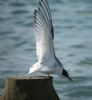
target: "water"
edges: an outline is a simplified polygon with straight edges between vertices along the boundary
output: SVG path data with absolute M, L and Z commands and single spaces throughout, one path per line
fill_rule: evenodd
M 55 48 L 57 57 L 62 61 L 64 66 L 69 72 L 74 81 L 75 82 L 71 82 L 63 78 L 61 81 L 61 78 L 57 77 L 54 78 L 54 85 L 57 92 L 61 99 L 62 100 L 92 100 L 92 66 L 92 15 L 92 0 L 49 0 L 49 3 L 51 8 L 53 20 L 55 36 L 54 42 L 55 44 Z M 28 71 L 30 66 L 35 63 L 36 59 L 35 48 L 35 41 L 33 33 L 33 10 L 37 8 L 38 0 L 0 0 L 0 79 L 1 77 L 0 84 L 0 94 L 4 93 L 3 92 L 4 84 L 4 78 L 11 76 L 21 75 L 25 75 Z

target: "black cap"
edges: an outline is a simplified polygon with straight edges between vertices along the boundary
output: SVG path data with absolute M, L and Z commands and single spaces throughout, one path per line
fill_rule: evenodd
M 73 81 L 66 70 L 64 69 L 63 68 L 62 75 L 64 76 L 70 80 L 71 81 Z

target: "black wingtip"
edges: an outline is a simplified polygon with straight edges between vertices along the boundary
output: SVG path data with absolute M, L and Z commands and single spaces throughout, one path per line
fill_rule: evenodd
M 35 23 L 36 15 L 37 10 L 34 10 L 33 14 L 34 12 L 34 21 Z
M 34 14 L 36 14 L 37 10 L 34 10 Z

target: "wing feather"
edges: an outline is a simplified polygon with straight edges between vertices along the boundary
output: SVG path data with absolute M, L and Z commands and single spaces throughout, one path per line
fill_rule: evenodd
M 35 30 L 34 32 L 36 40 L 36 48 L 38 60 L 42 62 L 48 60 L 50 57 L 50 59 L 54 59 L 55 55 L 54 57 L 55 52 L 54 51 L 53 40 L 54 36 L 53 32 L 53 28 L 51 15 L 49 7 L 47 0 L 40 0 L 38 8 L 39 9 L 34 11 L 34 16 Z
M 38 11 L 41 12 L 44 18 L 48 23 L 48 25 L 50 29 L 53 39 L 54 39 L 54 31 L 53 27 L 52 20 L 51 12 L 49 7 L 48 2 L 47 0 L 40 0 L 39 2 Z

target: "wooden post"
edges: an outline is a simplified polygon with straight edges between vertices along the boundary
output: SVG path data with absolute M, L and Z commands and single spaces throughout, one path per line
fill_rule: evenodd
M 0 100 L 4 99 L 2 98 L 4 97 L 0 96 Z
M 6 81 L 5 89 L 5 93 L 2 100 L 60 100 L 53 86 L 53 84 L 52 77 L 47 77 L 33 76 L 35 77 L 25 78 L 20 77 L 18 78 L 19 77 L 12 78 L 8 78 Z

